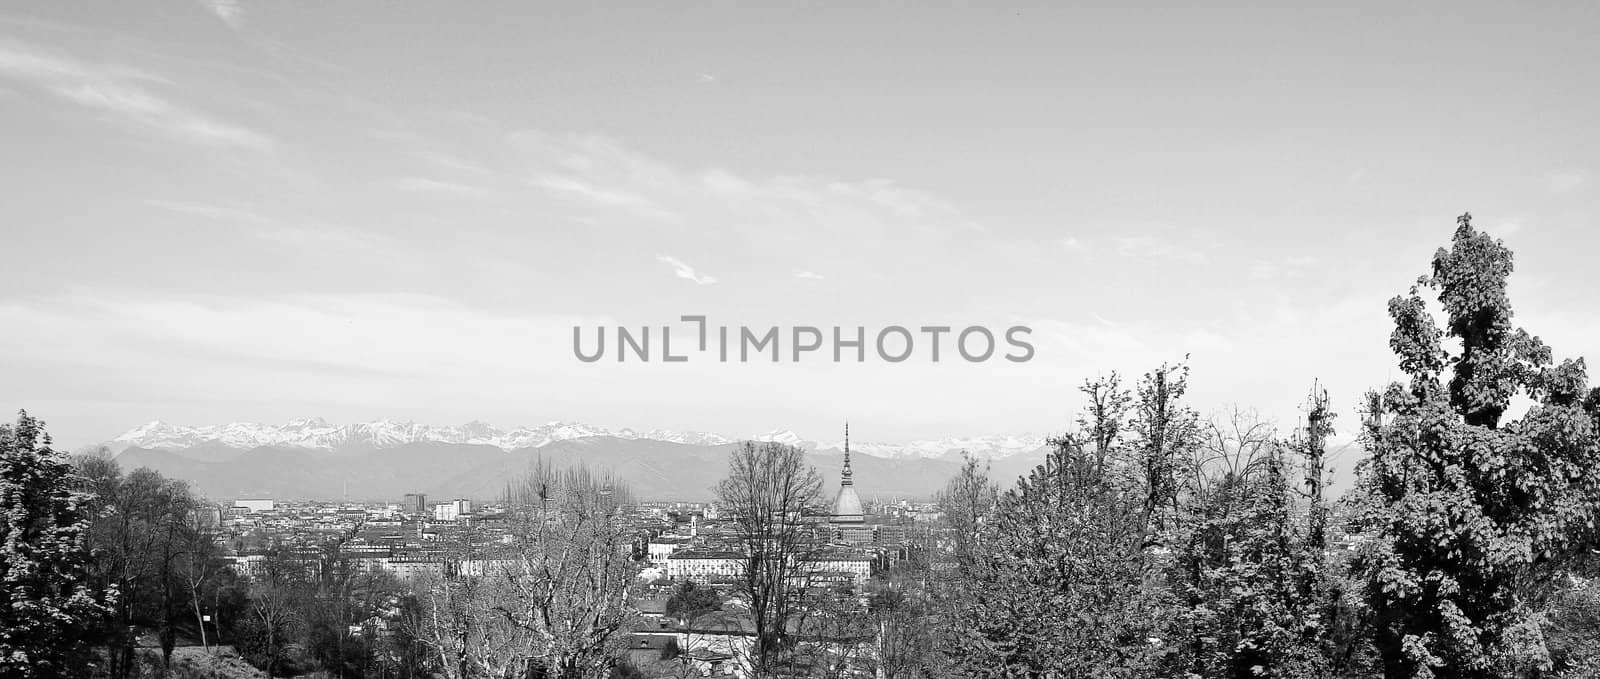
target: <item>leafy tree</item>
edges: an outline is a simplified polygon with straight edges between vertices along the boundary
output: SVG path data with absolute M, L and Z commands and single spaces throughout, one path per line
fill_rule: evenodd
M 1551 666 L 1539 619 L 1543 586 L 1571 556 L 1589 544 L 1600 483 L 1600 445 L 1597 441 L 1596 391 L 1589 391 L 1582 359 L 1553 363 L 1551 349 L 1514 324 L 1506 283 L 1513 269 L 1511 250 L 1472 227 L 1469 214 L 1461 216 L 1450 246 L 1434 255 L 1431 273 L 1388 305 L 1395 326 L 1389 342 L 1410 382 L 1390 385 L 1375 403 L 1363 435 L 1371 456 L 1362 469 L 1360 486 L 1368 500 L 1361 523 L 1380 538 L 1361 560 L 1376 627 L 1376 645 L 1389 679 L 1444 676 L 1468 679 L 1515 676 Z M 1423 298 L 1424 291 L 1436 292 L 1445 323 L 1438 325 Z M 1507 420 L 1514 396 L 1525 396 L 1532 403 L 1521 418 Z
M 1137 386 L 1137 401 L 1133 403 L 1131 427 L 1137 435 L 1137 456 L 1143 491 L 1141 541 L 1144 546 L 1162 543 L 1180 515 L 1178 479 L 1180 462 L 1191 456 L 1199 441 L 1199 417 L 1181 401 L 1187 389 L 1188 366 L 1182 364 L 1175 366 L 1165 365 L 1145 374 Z
M 67 456 L 52 449 L 42 422 L 20 411 L 16 425 L 0 425 L 0 583 L 0 676 L 80 677 L 86 662 L 85 631 L 101 611 L 88 584 L 87 495 L 79 491 Z
M 692 581 L 685 581 L 677 587 L 666 603 L 666 616 L 689 623 L 699 616 L 709 612 L 721 610 L 722 601 L 713 588 L 698 585 Z
M 1562 578 L 1545 611 L 1550 624 L 1545 634 L 1545 641 L 1551 657 L 1552 676 L 1564 678 L 1591 677 L 1600 676 L 1600 580 L 1590 567 Z
M 136 674 L 134 628 L 155 627 L 162 647 L 164 666 L 169 660 L 180 629 L 192 622 L 203 632 L 201 599 L 206 595 L 206 584 L 223 568 L 219 550 L 200 519 L 202 503 L 184 483 L 143 467 L 124 476 L 119 465 L 103 452 L 76 458 L 79 488 L 94 495 L 88 506 L 91 517 L 87 532 L 92 558 L 89 581 L 97 595 L 113 600 L 115 604 L 104 608 L 96 626 L 97 641 L 107 647 L 108 675 L 120 679 Z
M 956 675 L 980 677 L 1135 677 L 1156 674 L 1164 662 L 1170 600 L 1160 588 L 1147 586 L 1151 574 L 1144 550 L 1147 493 L 1138 483 L 1139 474 L 1125 472 L 1137 462 L 1128 457 L 1120 435 L 1125 423 L 1105 420 L 1126 412 L 1115 408 L 1095 412 L 1093 405 L 1078 433 L 1057 439 L 1047 460 L 1000 497 L 994 512 L 984 523 L 980 540 L 989 557 L 960 609 L 947 612 L 966 627 L 944 646 Z M 1127 403 L 1112 381 L 1099 380 L 1083 386 L 1092 403 Z
M 982 528 L 998 504 L 999 490 L 988 476 L 988 466 L 963 452 L 963 464 L 961 469 L 935 497 L 943 516 L 945 532 L 950 541 L 949 559 L 943 573 L 948 585 L 945 593 L 959 596 L 964 590 L 963 583 L 983 577 L 987 570 L 987 552 L 982 545 Z
M 1283 454 L 1268 427 L 1236 412 L 1229 428 L 1213 425 L 1209 453 L 1198 469 L 1179 533 L 1184 536 L 1175 566 L 1181 575 L 1172 579 L 1188 600 L 1187 665 L 1191 674 L 1208 677 L 1293 677 L 1326 675 L 1320 624 L 1319 556 L 1305 551 L 1306 537 L 1294 520 L 1295 509 Z

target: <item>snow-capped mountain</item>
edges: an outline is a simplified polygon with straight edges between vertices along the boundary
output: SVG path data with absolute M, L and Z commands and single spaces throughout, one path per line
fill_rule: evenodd
M 477 420 L 461 425 L 426 425 L 405 421 L 384 420 L 336 426 L 320 418 L 307 418 L 280 425 L 241 423 L 190 427 L 155 421 L 136 427 L 105 444 L 114 454 L 130 448 L 181 450 L 207 446 L 241 449 L 275 446 L 334 451 L 381 449 L 422 442 L 485 445 L 507 450 L 541 447 L 559 441 L 599 437 L 657 441 L 702 446 L 724 445 L 740 439 L 712 433 L 658 429 L 641 433 L 630 429 L 611 430 L 583 424 L 558 421 L 536 426 L 522 426 L 507 430 Z M 907 443 L 880 443 L 857 440 L 850 442 L 852 452 L 884 458 L 938 458 L 965 451 L 979 458 L 1001 459 L 1038 450 L 1046 444 L 1042 437 L 1005 435 L 914 441 Z M 787 444 L 811 451 L 835 453 L 843 449 L 843 442 L 823 442 L 807 439 L 787 429 L 779 429 L 748 438 Z
M 956 454 L 964 451 L 980 459 L 1001 459 L 1038 450 L 1047 444 L 1044 436 L 1026 435 L 1002 435 L 978 437 L 954 437 L 935 440 L 923 440 L 900 444 L 889 444 L 860 441 L 850 441 L 851 451 L 884 458 L 933 458 Z M 844 447 L 842 441 L 818 448 L 822 450 L 839 450 Z
M 487 445 L 507 450 L 540 447 L 556 441 L 605 436 L 627 439 L 645 439 L 695 445 L 721 445 L 732 440 L 715 434 L 656 430 L 640 434 L 628 429 L 612 431 L 579 423 L 551 422 L 543 425 L 503 430 L 482 422 L 443 426 L 423 425 L 407 421 L 382 420 L 346 425 L 331 424 L 320 418 L 295 420 L 283 425 L 244 423 L 190 427 L 154 421 L 133 429 L 108 442 L 107 447 L 116 453 L 131 447 L 154 449 L 186 449 L 206 445 L 217 445 L 245 449 L 267 446 L 282 446 L 324 450 L 347 449 L 379 449 L 420 442 Z

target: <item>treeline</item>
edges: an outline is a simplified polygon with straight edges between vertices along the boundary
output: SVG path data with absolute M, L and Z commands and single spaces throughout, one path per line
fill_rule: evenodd
M 630 500 L 628 488 L 581 466 L 559 469 L 539 462 L 511 487 L 515 541 L 492 546 L 473 543 L 469 532 L 455 548 L 464 577 L 417 578 L 404 583 L 355 561 L 343 549 L 360 527 L 307 544 L 220 543 L 215 505 L 198 498 L 186 484 L 145 468 L 126 473 L 106 455 L 68 456 L 52 448 L 40 422 L 23 412 L 15 425 L 0 425 L 0 502 L 6 522 L 0 529 L 0 562 L 7 585 L 0 596 L 0 677 L 131 678 L 180 676 L 171 661 L 175 647 L 198 645 L 210 650 L 225 644 L 267 675 L 352 678 L 605 677 L 612 672 L 634 614 L 630 589 L 639 570 L 619 512 Z M 244 551 L 258 555 L 245 577 L 236 571 L 223 554 Z
M 1313 388 L 1300 426 L 1281 434 L 1244 412 L 1204 421 L 1185 404 L 1186 369 L 1164 365 L 1126 388 L 1116 375 L 1085 383 L 1086 411 L 1041 467 L 1003 490 L 972 460 L 939 496 L 950 528 L 948 544 L 915 597 L 929 613 L 923 648 L 937 649 L 883 673 L 887 677 L 1380 677 L 1388 679 L 1600 677 L 1600 563 L 1595 560 L 1600 487 L 1600 389 L 1589 387 L 1582 359 L 1556 361 L 1544 342 L 1514 324 L 1506 289 L 1512 252 L 1461 217 L 1450 246 L 1437 252 L 1429 274 L 1388 305 L 1394 328 L 1389 342 L 1407 379 L 1366 395 L 1355 428 L 1367 456 L 1357 467 L 1357 486 L 1339 499 L 1325 497 L 1327 445 L 1334 423 L 1326 394 Z

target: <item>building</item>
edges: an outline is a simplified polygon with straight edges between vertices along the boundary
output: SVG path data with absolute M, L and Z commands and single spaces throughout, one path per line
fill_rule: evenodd
M 275 510 L 275 504 L 273 499 L 241 499 L 234 501 L 233 508 L 247 510 L 251 513 L 267 512 L 271 512 Z
M 844 458 L 841 476 L 840 488 L 836 496 L 830 522 L 837 526 L 851 526 L 863 524 L 865 520 L 863 505 L 853 485 L 853 474 L 850 462 L 849 434 L 848 423 L 845 424 Z
M 410 515 L 424 515 L 428 513 L 428 508 L 425 494 L 417 493 L 410 493 L 405 495 L 401 507 L 401 512 Z
M 693 549 L 680 549 L 667 558 L 667 576 L 674 579 L 690 579 L 698 581 L 706 581 L 711 579 L 737 577 L 743 570 L 745 559 L 744 555 L 733 551 L 724 551 Z
M 403 558 L 398 557 L 390 559 L 383 564 L 384 570 L 403 580 L 408 580 L 425 577 L 442 578 L 445 574 L 445 563 L 439 560 L 427 559 Z
M 651 563 L 659 566 L 666 565 L 669 557 L 678 550 L 689 545 L 691 540 L 670 538 L 658 538 L 649 541 L 646 546 L 647 558 Z
M 827 550 L 810 556 L 806 563 L 806 569 L 811 585 L 828 584 L 847 584 L 855 588 L 863 587 L 872 574 L 874 558 L 869 552 L 855 550 Z
M 465 515 L 471 514 L 471 501 L 464 499 L 456 499 L 433 507 L 434 521 L 454 521 Z

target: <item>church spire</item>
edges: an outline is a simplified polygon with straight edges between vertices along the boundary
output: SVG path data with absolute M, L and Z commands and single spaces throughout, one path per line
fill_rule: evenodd
M 848 421 L 845 422 L 844 455 L 843 466 L 841 476 L 841 485 L 847 486 L 852 485 L 852 472 L 850 462 L 849 431 Z

